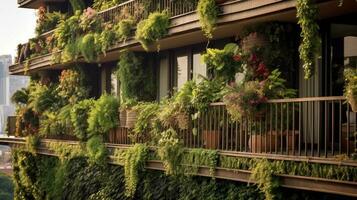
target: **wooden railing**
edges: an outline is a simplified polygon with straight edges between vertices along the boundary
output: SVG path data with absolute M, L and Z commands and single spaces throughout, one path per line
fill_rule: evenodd
M 102 17 L 105 23 L 117 23 L 121 19 L 130 16 L 134 17 L 137 22 L 147 17 L 151 12 L 158 11 L 162 11 L 167 10 L 169 15 L 171 19 L 185 14 L 191 13 L 196 11 L 198 0 L 194 0 L 190 3 L 180 3 L 180 1 L 164 0 L 130 0 L 116 6 L 100 12 L 97 14 Z M 16 63 L 21 63 L 25 60 L 29 58 L 34 52 L 30 52 L 29 45 L 26 43 L 21 45 L 20 47 L 22 54 L 17 56 L 19 57 Z M 53 34 L 53 30 L 50 31 L 43 34 L 38 38 L 45 40 Z M 24 66 L 18 66 L 16 65 L 9 68 L 11 72 L 24 68 Z
M 161 11 L 167 10 L 171 18 L 175 17 L 192 12 L 196 11 L 198 0 L 195 0 L 190 3 L 180 3 L 179 1 L 165 0 L 130 0 L 111 8 L 98 13 L 103 17 L 105 22 L 115 22 L 118 16 L 125 12 L 131 16 L 136 16 L 137 20 L 143 19 L 143 18 L 147 17 L 149 13 L 156 11 L 163 12 Z
M 271 100 L 267 103 L 265 111 L 258 116 L 247 118 L 243 117 L 239 122 L 232 121 L 225 107 L 224 103 L 215 103 L 211 105 L 209 110 L 201 115 L 199 119 L 193 121 L 188 130 L 177 130 L 183 141 L 185 146 L 191 148 L 203 148 L 257 154 L 272 154 L 311 157 L 334 157 L 338 155 L 344 155 L 349 156 L 355 152 L 356 146 L 357 114 L 351 111 L 349 104 L 345 103 L 345 97 L 312 97 L 310 98 L 299 98 L 293 99 Z M 128 137 L 128 130 L 125 128 L 120 128 L 116 131 L 110 132 L 107 142 L 123 144 L 130 144 L 130 140 Z

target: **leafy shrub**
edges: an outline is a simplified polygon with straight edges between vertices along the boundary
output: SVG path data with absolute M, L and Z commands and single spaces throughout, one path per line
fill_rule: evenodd
M 120 81 L 121 101 L 125 104 L 131 101 L 151 101 L 155 99 L 155 81 L 153 78 L 153 72 L 147 67 L 143 66 L 143 57 L 139 56 L 132 52 L 126 51 L 120 54 L 118 65 L 118 69 L 116 73 L 117 76 Z
M 130 19 L 123 19 L 114 27 L 116 34 L 117 39 L 120 41 L 124 41 L 124 42 L 131 36 L 132 30 L 134 26 L 134 20 Z
M 160 121 L 164 127 L 178 127 L 181 129 L 188 129 L 189 118 L 190 114 L 192 114 L 193 110 L 192 101 L 192 93 L 195 87 L 196 87 L 196 83 L 192 81 L 188 81 L 183 85 L 181 89 L 174 94 L 175 95 L 162 104 L 158 117 Z
M 197 12 L 199 16 L 199 20 L 201 24 L 202 29 L 205 35 L 208 39 L 212 39 L 213 38 L 213 34 L 214 28 L 215 27 L 218 16 L 218 8 L 216 4 L 215 0 L 199 0 L 197 8 Z
M 88 33 L 83 37 L 79 46 L 81 52 L 83 56 L 87 62 L 92 62 L 96 61 L 97 57 L 97 50 L 96 35 L 92 33 Z
M 224 79 L 227 82 L 234 80 L 237 72 L 242 71 L 242 62 L 240 52 L 238 45 L 234 44 L 235 43 L 230 43 L 225 46 L 224 49 L 212 49 L 208 48 L 205 54 L 202 55 L 203 59 L 203 61 L 207 64 L 208 70 L 212 71 L 215 77 Z
M 156 103 L 140 103 L 133 108 L 133 109 L 137 111 L 138 113 L 136 122 L 133 130 L 133 134 L 131 134 L 131 137 L 133 141 L 141 141 L 145 139 L 149 139 L 150 137 L 150 133 L 153 126 L 154 120 L 155 120 L 159 110 L 159 105 Z
M 222 92 L 224 88 L 225 84 L 221 79 L 214 79 L 210 80 L 208 79 L 204 79 L 199 83 L 198 83 L 196 87 L 193 89 L 192 94 L 192 104 L 195 109 L 196 109 L 197 113 L 198 114 L 208 109 L 209 105 L 222 99 L 223 95 Z
M 70 113 L 70 119 L 74 129 L 73 132 L 75 136 L 81 140 L 85 140 L 87 139 L 88 119 L 89 113 L 92 108 L 94 104 L 94 100 L 90 99 L 86 99 L 86 100 L 81 101 L 74 105 L 73 106 Z
M 110 25 L 106 25 L 103 31 L 99 34 L 96 36 L 99 36 L 99 39 L 97 39 L 98 46 L 100 46 L 100 49 L 103 54 L 106 55 L 106 52 L 108 48 L 116 42 L 116 34 L 114 30 L 111 30 L 114 28 Z
M 170 23 L 168 14 L 164 11 L 165 12 L 157 12 L 151 13 L 148 17 L 148 19 L 142 20 L 137 26 L 136 34 L 135 35 L 136 39 L 140 42 L 145 50 L 149 50 L 149 45 L 155 42 L 156 42 L 167 34 Z
M 88 121 L 88 131 L 91 135 L 104 134 L 108 133 L 109 130 L 118 126 L 118 113 L 119 103 L 117 99 L 113 96 L 108 95 L 104 94 L 96 101 L 95 102 L 93 107 L 89 114 Z
M 31 84 L 29 99 L 29 106 L 34 109 L 32 110 L 35 112 L 39 114 L 43 113 L 47 110 L 52 111 L 57 110 L 60 105 L 59 103 L 59 99 L 56 92 L 56 85 L 53 85 L 47 86 L 40 83 L 36 83 L 32 85 Z
M 11 98 L 11 102 L 17 105 L 26 105 L 28 103 L 29 95 L 29 90 L 25 88 L 23 88 L 21 89 L 16 91 Z
M 78 68 L 79 69 L 71 69 L 63 70 L 59 78 L 59 84 L 57 88 L 58 94 L 67 103 L 73 104 L 81 100 L 86 98 L 88 95 L 88 91 L 85 87 L 85 81 L 84 72 L 82 71 Z
M 117 5 L 121 3 L 125 2 L 125 0 L 94 0 L 93 4 L 93 8 L 96 10 L 100 11 L 108 9 Z
M 60 21 L 65 19 L 65 14 L 63 14 L 59 12 L 50 12 L 46 13 L 46 9 L 44 7 L 40 7 L 38 10 L 38 12 L 37 17 L 38 17 L 35 31 L 37 35 L 40 35 L 51 30 L 55 29 L 57 25 L 58 25 Z

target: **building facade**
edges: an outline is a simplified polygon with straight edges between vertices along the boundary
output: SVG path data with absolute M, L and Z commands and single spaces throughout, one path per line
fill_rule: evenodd
M 279 177 L 281 186 L 286 188 L 343 195 L 347 198 L 357 197 L 357 163 L 354 159 L 357 153 L 356 114 L 353 105 L 346 102 L 349 79 L 347 70 L 357 70 L 357 3 L 352 0 L 339 1 L 333 0 L 186 0 L 76 1 L 51 1 L 29 0 L 19 2 L 20 7 L 40 10 L 37 28 L 38 37 L 19 45 L 16 63 L 9 67 L 10 74 L 32 76 L 38 87 L 59 95 L 50 95 L 49 104 L 37 105 L 37 101 L 26 100 L 34 107 L 24 106 L 20 99 L 19 104 L 22 111 L 37 117 L 35 122 L 26 122 L 25 116 L 17 115 L 18 124 L 23 123 L 14 135 L 21 136 L 37 136 L 69 144 L 81 140 L 90 141 L 90 135 L 100 135 L 116 164 L 114 150 L 132 148 L 137 143 L 160 147 L 168 133 L 190 152 L 196 149 L 212 150 L 218 155 L 214 163 L 216 176 L 221 179 L 249 182 L 261 163 L 248 167 L 238 159 L 258 159 L 263 163 L 267 159 L 275 167 L 281 160 L 284 164 L 273 177 Z M 98 117 L 97 125 L 88 116 L 88 127 L 79 127 L 83 132 L 76 130 L 76 122 L 69 126 L 61 124 L 62 108 L 58 108 L 57 102 L 62 102 L 61 106 L 74 106 L 84 99 L 98 99 L 94 110 L 110 113 L 110 106 L 103 106 L 108 93 L 117 98 L 120 109 L 113 118 Z M 169 171 L 170 162 L 163 156 L 160 163 L 156 159 L 146 160 L 145 168 Z M 75 68 L 86 77 L 77 79 L 78 87 L 66 91 L 61 85 L 67 83 L 66 89 L 72 84 L 70 75 Z M 212 172 L 206 163 L 200 163 L 196 173 L 201 176 L 210 176 Z M 7 144 L 24 143 L 24 138 L 0 141 Z M 269 191 L 255 178 L 269 200 Z M 300 173 L 298 169 L 303 166 L 309 169 Z M 47 146 L 53 156 L 57 151 Z M 50 141 L 45 140 L 41 143 L 46 147 Z M 96 115 L 91 109 L 88 115 Z M 46 149 L 38 153 L 48 154 Z M 228 159 L 237 159 L 235 164 Z M 113 126 L 109 126 L 114 118 Z

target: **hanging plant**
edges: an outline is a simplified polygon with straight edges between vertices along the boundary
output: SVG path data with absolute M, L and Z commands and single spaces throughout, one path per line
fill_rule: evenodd
M 213 32 L 217 21 L 218 15 L 218 8 L 215 0 L 199 0 L 197 8 L 197 12 L 199 17 L 199 20 L 201 24 L 201 27 L 205 35 L 208 39 L 212 39 L 213 37 Z
M 151 13 L 147 19 L 141 21 L 137 26 L 136 34 L 135 37 L 142 45 L 144 49 L 148 51 L 149 47 L 152 43 L 156 42 L 167 34 L 170 23 L 169 18 L 167 11 L 163 11 L 165 12 L 157 12 Z M 159 49 L 159 45 L 157 48 Z
M 120 21 L 114 28 L 116 35 L 117 39 L 124 42 L 130 37 L 132 32 L 132 28 L 133 28 L 135 23 L 134 20 L 130 19 L 124 19 Z
M 91 134 L 89 135 L 105 134 L 109 132 L 109 130 L 114 128 L 118 126 L 118 115 L 119 101 L 113 96 L 109 96 L 111 95 L 104 94 L 94 103 L 93 107 L 89 113 L 88 122 L 88 127 L 87 131 Z
M 314 5 L 312 0 L 298 0 L 296 5 L 297 11 L 298 24 L 300 25 L 301 29 L 301 35 L 302 41 L 299 48 L 300 58 L 303 62 L 303 67 L 305 74 L 305 79 L 309 79 L 312 75 L 314 70 L 313 69 L 315 56 L 319 49 L 320 43 L 319 31 L 319 27 L 316 21 L 318 17 L 318 9 L 316 5 Z
M 83 37 L 81 42 L 79 46 L 81 53 L 84 58 L 87 62 L 93 62 L 97 60 L 97 51 L 98 45 L 97 47 L 96 39 L 97 35 L 92 33 L 89 33 Z

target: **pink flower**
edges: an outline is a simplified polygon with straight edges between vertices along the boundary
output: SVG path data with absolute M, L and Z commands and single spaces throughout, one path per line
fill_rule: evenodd
M 83 12 L 85 12 L 85 16 L 89 19 L 93 18 L 97 13 L 96 10 L 92 9 L 93 8 L 89 7 Z

